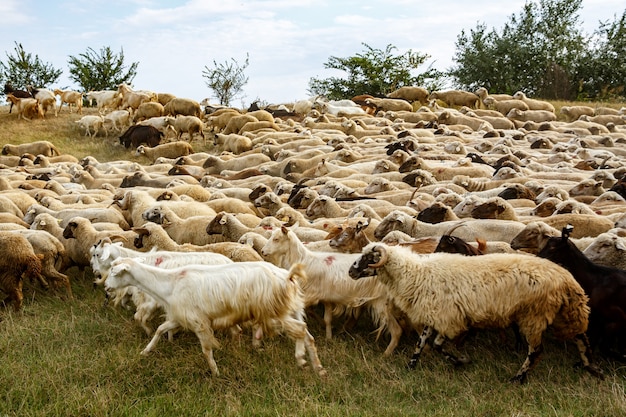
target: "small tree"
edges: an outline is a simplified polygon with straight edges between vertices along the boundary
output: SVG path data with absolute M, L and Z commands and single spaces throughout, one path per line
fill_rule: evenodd
M 115 54 L 108 46 L 100 49 L 99 53 L 92 48 L 88 48 L 86 52 L 80 54 L 76 57 L 70 55 L 68 62 L 70 78 L 82 87 L 83 91 L 115 89 L 122 83 L 130 84 L 136 75 L 139 62 L 134 62 L 127 67 L 125 66 L 123 49 L 121 49 L 119 54 Z
M 5 82 L 9 82 L 15 89 L 23 89 L 29 85 L 36 87 L 44 87 L 56 82 L 62 73 L 62 70 L 55 69 L 51 64 L 42 62 L 37 55 L 33 56 L 25 51 L 22 44 L 15 43 L 15 55 L 6 54 L 8 59 L 6 63 L 0 61 L 0 81 Z
M 249 64 L 249 54 L 246 54 L 246 58 L 242 66 L 232 57 L 230 61 L 218 64 L 214 59 L 212 68 L 205 66 L 202 72 L 202 76 L 206 78 L 206 84 L 214 93 L 216 97 L 222 105 L 229 106 L 232 99 L 241 93 L 242 89 L 248 82 L 248 77 L 243 74 Z
M 424 73 L 413 75 L 413 71 L 423 64 L 430 56 L 426 54 L 422 54 L 409 50 L 401 55 L 394 55 L 395 46 L 389 45 L 383 50 L 374 48 L 364 43 L 365 51 L 352 57 L 343 58 L 331 56 L 324 67 L 328 69 L 337 69 L 347 73 L 347 78 L 333 77 L 325 79 L 311 78 L 309 82 L 309 93 L 313 95 L 323 95 L 331 99 L 339 99 L 351 97 L 362 94 L 369 94 L 375 96 L 382 96 L 402 86 L 418 85 L 433 88 L 444 74 L 429 67 Z M 431 85 L 426 85 L 429 81 Z

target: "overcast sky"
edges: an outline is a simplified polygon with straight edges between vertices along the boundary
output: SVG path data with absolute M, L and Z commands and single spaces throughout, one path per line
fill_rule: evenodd
M 232 105 L 248 104 L 258 98 L 269 103 L 283 103 L 306 97 L 309 78 L 329 76 L 323 66 L 330 56 L 348 57 L 364 51 L 362 42 L 381 50 L 389 44 L 396 46 L 399 53 L 409 49 L 432 56 L 427 63 L 440 70 L 451 67 L 457 37 L 463 29 L 468 31 L 480 23 L 499 30 L 511 15 L 520 12 L 526 0 L 444 0 L 438 1 L 388 0 L 384 1 L 350 0 L 120 0 L 0 0 L 0 11 L 3 21 L 0 27 L 0 60 L 6 63 L 6 53 L 14 54 L 15 42 L 21 43 L 24 49 L 63 72 L 57 87 L 79 89 L 68 77 L 68 55 L 77 56 L 91 47 L 97 51 L 108 45 L 117 54 L 123 47 L 126 63 L 139 62 L 134 88 L 173 93 L 178 96 L 201 100 L 206 97 L 217 103 L 201 74 L 204 67 L 234 59 L 241 63 L 249 53 L 248 83 L 244 88 L 244 96 Z M 589 34 L 599 26 L 599 21 L 612 21 L 626 9 L 624 0 L 584 0 L 581 15 L 583 31 Z

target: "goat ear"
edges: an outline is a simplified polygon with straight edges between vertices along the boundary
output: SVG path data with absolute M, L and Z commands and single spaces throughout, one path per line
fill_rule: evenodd
M 616 249 L 623 251 L 626 251 L 626 244 L 624 242 L 620 241 L 616 242 Z
M 282 233 L 286 235 L 288 233 L 289 229 L 283 225 L 282 227 L 281 225 L 281 229 Z

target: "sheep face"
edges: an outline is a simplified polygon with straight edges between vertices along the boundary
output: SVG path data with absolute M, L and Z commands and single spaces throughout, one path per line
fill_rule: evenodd
M 367 248 L 367 247 L 363 250 L 363 254 L 352 264 L 349 270 L 349 276 L 354 279 L 377 275 L 377 268 L 384 264 L 386 257 L 386 252 L 382 245 L 374 245 Z

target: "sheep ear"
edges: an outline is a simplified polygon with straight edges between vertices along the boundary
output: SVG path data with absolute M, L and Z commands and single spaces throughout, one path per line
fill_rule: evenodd
M 626 251 L 626 244 L 624 242 L 620 241 L 616 242 L 616 249 L 622 251 Z

